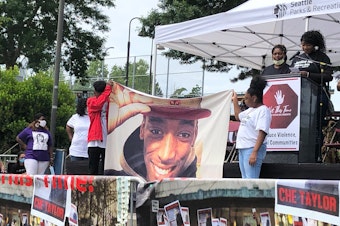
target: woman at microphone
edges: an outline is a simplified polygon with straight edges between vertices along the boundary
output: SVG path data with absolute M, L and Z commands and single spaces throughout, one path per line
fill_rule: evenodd
M 326 88 L 326 83 L 331 81 L 333 79 L 332 74 L 332 70 L 329 66 L 331 63 L 329 57 L 325 54 L 326 50 L 326 47 L 323 35 L 318 31 L 312 30 L 304 33 L 300 39 L 303 52 L 301 55 L 294 57 L 291 66 L 299 69 L 301 75 L 309 78 L 319 84 L 323 83 L 322 86 Z
M 286 53 L 287 55 L 287 50 L 285 46 L 283 45 L 277 44 L 279 45 L 275 45 L 272 49 L 272 56 L 273 64 L 269 66 L 264 68 L 263 72 L 260 74 L 265 75 L 285 74 L 291 73 L 290 72 L 289 65 L 286 63 L 287 59 Z
M 320 140 L 320 146 L 323 142 L 323 137 L 322 128 L 327 125 L 327 121 L 325 118 L 329 109 L 331 109 L 329 89 L 329 82 L 333 79 L 332 75 L 333 71 L 329 64 L 331 64 L 330 59 L 326 54 L 326 47 L 323 35 L 318 31 L 313 30 L 305 32 L 302 36 L 300 40 L 303 53 L 293 59 L 291 66 L 298 69 L 301 75 L 310 79 L 319 84 L 320 88 L 319 101 L 320 99 L 320 107 L 317 113 L 317 129 L 319 134 Z M 319 150 L 318 157 L 317 161 L 320 161 L 321 155 L 321 150 Z

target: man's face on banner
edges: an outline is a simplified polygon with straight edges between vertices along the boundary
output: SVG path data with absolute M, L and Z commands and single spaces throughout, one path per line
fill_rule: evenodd
M 184 166 L 189 158 L 192 154 L 194 144 L 197 134 L 197 120 L 191 120 L 169 119 L 161 118 L 159 117 L 145 116 L 142 124 L 140 128 L 140 139 L 144 140 L 144 157 L 147 173 L 147 180 L 149 181 L 167 178 L 177 177 L 184 170 Z

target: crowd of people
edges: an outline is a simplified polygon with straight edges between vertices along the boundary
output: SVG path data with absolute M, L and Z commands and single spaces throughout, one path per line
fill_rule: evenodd
M 244 96 L 243 104 L 240 108 L 238 96 L 234 93 L 232 99 L 234 104 L 235 118 L 241 122 L 237 135 L 236 146 L 239 152 L 239 164 L 242 178 L 259 178 L 262 163 L 266 155 L 266 148 L 267 136 L 271 121 L 271 112 L 263 103 L 263 91 L 267 85 L 263 75 L 270 75 L 296 73 L 308 78 L 318 84 L 323 88 L 320 94 L 322 105 L 318 112 L 321 116 L 318 125 L 318 132 L 325 124 L 324 120 L 329 102 L 329 82 L 333 79 L 330 59 L 326 54 L 326 45 L 322 35 L 319 31 L 313 30 L 304 33 L 300 40 L 303 53 L 294 55 L 291 59 L 291 65 L 287 64 L 287 48 L 279 43 L 272 48 L 272 56 L 273 64 L 264 68 L 260 75 L 254 76 Z M 128 118 L 123 113 L 130 114 L 126 111 L 121 113 L 118 121 L 108 122 L 109 95 L 113 92 L 120 96 L 124 96 L 123 91 L 116 87 L 113 91 L 113 82 L 97 81 L 93 84 L 94 96 L 87 98 L 78 98 L 76 112 L 66 123 L 66 132 L 70 141 L 69 156 L 71 163 L 85 163 L 87 169 L 79 170 L 77 174 L 104 175 L 105 150 L 108 134 Z M 49 165 L 53 165 L 53 153 L 51 136 L 46 124 L 46 118 L 41 112 L 34 116 L 33 121 L 22 131 L 17 135 L 16 140 L 25 152 L 18 155 L 14 173 L 26 173 L 31 175 L 44 174 Z M 143 121 L 140 127 L 131 136 L 139 137 L 140 143 L 138 149 L 134 147 L 123 147 L 127 152 L 129 148 L 135 151 L 131 154 L 142 157 L 145 152 L 142 172 L 138 172 L 138 167 L 133 168 L 129 159 L 125 159 L 127 166 L 148 180 L 155 180 L 160 171 L 152 173 L 157 162 L 153 156 L 154 151 L 150 149 L 148 127 L 158 125 L 172 129 L 176 125 L 182 124 L 181 120 L 185 120 L 187 129 L 191 134 L 187 149 L 185 145 L 179 148 L 190 150 L 196 137 L 197 119 L 205 117 L 211 114 L 199 108 L 200 115 L 193 116 L 181 118 L 184 114 L 165 125 L 157 117 L 167 112 L 154 106 L 145 113 L 143 109 L 138 109 L 139 112 L 132 114 L 143 113 Z M 163 177 L 191 176 L 190 172 L 170 172 Z M 196 158 L 182 161 L 186 164 L 190 163 L 186 169 L 195 171 L 195 167 L 189 166 L 196 163 Z M 134 102 L 128 98 L 135 98 L 130 96 L 122 101 L 116 100 L 118 105 L 127 105 Z M 5 166 L 0 160 L 0 171 L 5 173 Z M 176 159 L 176 165 L 181 164 L 182 159 Z M 192 121 L 192 129 L 188 129 L 189 125 L 188 121 Z M 340 81 L 336 89 L 340 90 Z M 135 153 L 137 149 L 140 153 Z
M 69 152 L 69 157 L 72 164 L 76 165 L 77 162 L 85 162 L 87 167 L 82 169 L 77 169 L 74 173 L 79 175 L 82 174 L 99 175 L 103 173 L 107 132 L 107 120 L 108 98 L 111 92 L 112 82 L 97 81 L 93 84 L 95 96 L 88 98 L 78 98 L 77 103 L 76 113 L 72 115 L 66 123 L 65 130 L 70 141 Z M 18 153 L 15 163 L 11 162 L 5 163 L 0 160 L 0 173 L 9 173 L 20 174 L 24 173 L 30 175 L 42 175 L 46 173 L 48 168 L 54 164 L 54 156 L 51 135 L 47 125 L 46 119 L 44 113 L 37 113 L 34 117 L 32 122 L 17 135 L 15 139 L 23 150 Z

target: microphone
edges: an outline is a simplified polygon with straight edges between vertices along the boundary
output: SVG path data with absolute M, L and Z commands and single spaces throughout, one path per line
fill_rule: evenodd
M 288 60 L 290 61 L 294 59 L 294 58 L 300 54 L 300 51 L 298 51 Z

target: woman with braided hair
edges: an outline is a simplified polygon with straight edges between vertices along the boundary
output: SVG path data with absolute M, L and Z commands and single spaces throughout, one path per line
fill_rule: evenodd
M 240 126 L 238 130 L 236 141 L 236 147 L 239 151 L 239 165 L 242 176 L 242 178 L 259 178 L 262 163 L 266 155 L 267 134 L 268 134 L 271 121 L 271 114 L 269 108 L 263 104 L 263 91 L 267 84 L 265 80 L 259 76 L 255 76 L 252 80 L 250 86 L 245 94 L 244 100 L 246 105 L 248 106 L 248 109 L 244 111 L 241 110 L 238 104 L 237 94 L 234 92 L 232 99 L 235 113 L 235 118 L 240 121 Z

